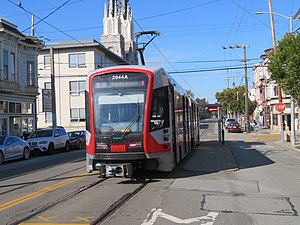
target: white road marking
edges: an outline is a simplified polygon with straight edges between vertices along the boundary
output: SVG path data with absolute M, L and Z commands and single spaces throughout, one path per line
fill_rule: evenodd
M 147 217 L 143 222 L 141 225 L 154 225 L 158 217 L 164 218 L 178 224 L 188 224 L 196 222 L 201 222 L 201 225 L 213 225 L 215 220 L 217 217 L 219 213 L 213 212 L 209 212 L 207 216 L 198 217 L 186 219 L 181 219 L 168 214 L 162 212 L 162 209 L 153 208 L 150 212 L 147 216 Z

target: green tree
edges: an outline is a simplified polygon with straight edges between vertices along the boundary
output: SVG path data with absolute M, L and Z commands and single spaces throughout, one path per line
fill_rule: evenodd
M 208 103 L 205 98 L 201 99 L 197 98 L 195 101 L 197 102 L 200 109 L 199 112 L 200 119 L 207 119 L 211 117 L 211 113 L 206 109 L 206 106 Z
M 286 94 L 290 94 L 296 99 L 300 99 L 300 37 L 299 33 L 293 33 L 289 34 L 286 34 L 283 39 L 278 42 L 278 47 L 275 53 L 270 54 L 270 61 L 268 65 L 268 68 L 271 73 L 271 79 L 277 82 L 282 84 L 282 88 Z
M 221 109 L 223 115 L 232 114 L 230 115 L 244 114 L 245 112 L 245 90 L 244 86 L 240 86 L 232 89 L 227 89 L 222 92 L 217 92 L 215 96 L 218 102 L 222 105 Z M 253 102 L 249 101 L 248 103 L 249 115 L 252 115 L 256 107 L 256 102 Z

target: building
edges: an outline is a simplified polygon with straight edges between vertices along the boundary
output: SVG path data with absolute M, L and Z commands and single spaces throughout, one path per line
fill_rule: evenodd
M 85 129 L 85 101 L 84 97 L 85 81 L 88 73 L 95 69 L 116 65 L 127 64 L 136 64 L 138 63 L 134 40 L 134 31 L 132 17 L 132 13 L 127 0 L 108 0 L 104 7 L 103 30 L 100 43 L 95 40 L 62 41 L 58 43 L 49 45 L 41 50 L 38 57 L 39 67 L 39 77 L 38 81 L 40 94 L 37 101 L 37 114 L 38 118 L 37 125 L 40 128 L 52 125 L 51 90 L 51 76 L 50 53 L 50 47 L 53 47 L 54 63 L 56 107 L 56 124 L 65 127 L 67 131 Z
M 37 61 L 38 51 L 42 46 L 41 42 L 33 36 L 25 36 L 18 31 L 17 26 L 5 20 L 0 18 L 0 135 L 16 135 L 21 136 L 23 131 L 30 132 L 36 128 L 36 98 L 38 94 Z
M 279 101 L 278 100 L 278 91 L 276 82 L 270 79 L 270 74 L 267 67 L 268 59 L 268 55 L 272 49 L 267 49 L 261 57 L 264 61 L 254 66 L 254 81 L 255 97 L 257 104 L 254 117 L 260 126 L 264 128 L 270 128 L 276 130 L 280 130 L 281 118 L 280 113 L 276 109 L 276 105 Z M 290 130 L 291 126 L 291 97 L 282 92 L 282 102 L 286 105 L 286 109 L 284 111 L 284 123 Z M 298 129 L 298 119 L 295 119 L 295 129 Z M 296 113 L 295 118 L 299 117 L 298 116 L 298 107 L 296 107 Z
M 39 65 L 38 66 L 39 76 L 38 80 L 39 92 L 40 94 L 37 101 L 37 113 L 38 119 L 37 124 L 39 128 L 51 126 L 52 122 L 51 93 L 51 74 L 50 51 L 50 47 L 53 47 L 55 87 L 56 105 L 56 120 L 58 126 L 62 126 L 68 131 L 85 129 L 85 98 L 84 94 L 86 78 L 88 73 L 93 70 L 109 66 L 124 64 L 128 64 L 128 62 L 106 48 L 100 43 L 94 40 L 72 40 L 70 41 L 62 41 L 58 43 L 49 45 L 40 50 L 38 58 Z
M 108 0 L 104 7 L 103 30 L 103 34 L 101 37 L 101 43 L 108 49 L 118 55 L 122 58 L 127 61 L 131 64 L 138 64 L 137 54 L 136 49 L 136 44 L 134 41 L 134 29 L 132 16 L 132 12 L 129 5 L 129 0 Z

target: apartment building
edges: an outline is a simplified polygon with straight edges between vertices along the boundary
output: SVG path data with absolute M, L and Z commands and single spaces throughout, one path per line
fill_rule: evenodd
M 51 44 L 40 50 L 38 58 L 38 68 L 39 74 L 38 78 L 39 94 L 37 101 L 37 128 L 47 127 L 52 125 L 52 108 L 47 106 L 51 91 L 51 75 L 50 52 L 50 47 L 53 47 L 54 65 L 55 88 L 56 104 L 56 120 L 58 126 L 62 126 L 68 131 L 85 129 L 85 98 L 84 93 L 87 75 L 91 71 L 100 68 L 117 65 L 128 64 L 124 59 L 107 49 L 100 43 L 95 40 L 72 40 L 68 41 L 62 41 L 55 44 Z
M 36 127 L 36 98 L 38 94 L 37 61 L 38 51 L 42 46 L 41 42 L 36 37 L 23 35 L 18 31 L 17 26 L 1 18 L 0 19 L 0 135 L 16 135 L 21 136 L 23 131 L 30 132 Z
M 280 130 L 281 118 L 280 113 L 276 109 L 276 105 L 279 101 L 278 100 L 278 89 L 276 81 L 271 80 L 269 71 L 267 67 L 268 59 L 268 53 L 273 49 L 267 49 L 261 57 L 264 61 L 254 66 L 254 79 L 255 99 L 257 103 L 257 107 L 254 114 L 255 119 L 261 127 L 274 129 L 275 130 Z M 285 126 L 288 126 L 289 130 L 291 127 L 291 99 L 290 95 L 286 95 L 282 90 L 282 101 L 286 106 L 283 116 Z M 295 109 L 295 117 L 295 129 L 298 129 L 298 105 Z

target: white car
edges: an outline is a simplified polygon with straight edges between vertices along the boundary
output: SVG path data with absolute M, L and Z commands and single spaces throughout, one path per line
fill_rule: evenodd
M 64 128 L 59 128 L 59 127 L 54 129 L 50 128 L 38 129 L 32 133 L 27 141 L 31 147 L 31 151 L 36 152 L 44 152 L 48 154 L 53 154 L 54 151 L 58 149 L 64 149 L 65 151 L 69 151 L 70 149 L 70 142 L 69 137 L 67 133 Z
M 21 158 L 28 159 L 29 159 L 30 155 L 30 148 L 28 144 L 20 138 L 16 136 L 0 136 L 0 165 L 5 161 L 17 159 Z

